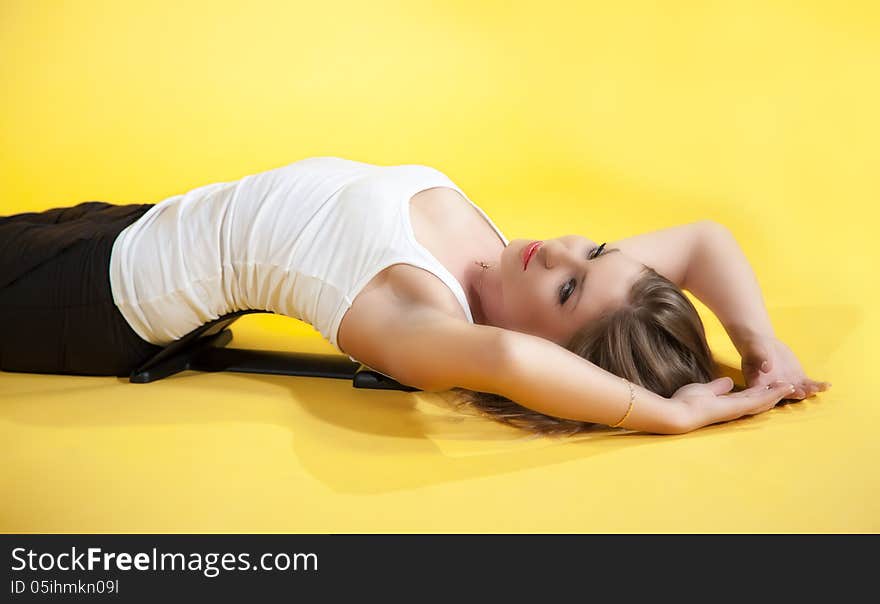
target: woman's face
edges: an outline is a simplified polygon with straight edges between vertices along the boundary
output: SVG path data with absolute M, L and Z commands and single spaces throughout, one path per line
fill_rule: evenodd
M 632 286 L 645 266 L 620 250 L 606 246 L 597 256 L 599 244 L 585 237 L 577 235 L 568 235 L 557 238 L 542 240 L 531 254 L 524 269 L 524 253 L 535 240 L 515 239 L 502 251 L 500 267 L 500 308 L 495 309 L 503 316 L 503 324 L 508 328 L 542 337 L 563 345 L 586 323 L 623 304 Z

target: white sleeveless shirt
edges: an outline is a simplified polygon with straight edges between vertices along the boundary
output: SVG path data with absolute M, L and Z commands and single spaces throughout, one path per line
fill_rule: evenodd
M 434 168 L 414 164 L 382 166 L 336 157 L 312 157 L 234 181 L 206 185 L 162 200 L 119 234 L 112 247 L 109 274 L 114 303 L 135 332 L 143 339 L 160 347 L 223 315 L 242 309 L 266 310 L 308 322 L 339 351 L 337 333 L 341 320 L 362 288 L 383 269 L 395 263 L 411 264 L 433 273 L 453 291 L 470 323 L 474 321 L 462 285 L 415 237 L 410 218 L 410 197 L 423 190 L 439 186 L 455 189 L 487 220 L 506 246 L 509 242 L 489 217 L 448 177 Z

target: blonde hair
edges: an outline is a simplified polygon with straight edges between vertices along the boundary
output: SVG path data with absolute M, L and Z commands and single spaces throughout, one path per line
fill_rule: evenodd
M 696 309 L 680 288 L 647 265 L 638 280 L 634 283 L 624 304 L 578 330 L 565 347 L 605 370 L 668 398 L 683 385 L 696 382 L 705 383 L 714 379 L 718 371 L 705 337 L 704 326 Z M 456 398 L 452 404 L 460 411 L 471 410 L 506 424 L 534 433 L 549 435 L 572 435 L 593 428 L 595 423 L 550 416 L 525 407 L 501 395 L 456 387 L 451 389 Z

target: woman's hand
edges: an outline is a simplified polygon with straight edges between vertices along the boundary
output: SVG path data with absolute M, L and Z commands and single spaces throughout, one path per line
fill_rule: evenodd
M 710 424 L 732 420 L 747 415 L 754 415 L 771 409 L 783 398 L 790 395 L 795 389 L 791 383 L 780 383 L 769 386 L 759 385 L 734 393 L 729 393 L 735 384 L 730 377 L 722 377 L 707 383 L 692 383 L 679 388 L 669 400 L 681 404 L 682 416 L 679 433 L 687 432 Z
M 817 382 L 807 377 L 800 363 L 789 347 L 775 337 L 765 336 L 753 336 L 737 344 L 742 358 L 742 372 L 748 387 L 769 385 L 777 380 L 795 384 L 795 391 L 787 398 L 800 399 L 809 397 L 817 392 L 826 390 L 832 385 L 827 382 Z

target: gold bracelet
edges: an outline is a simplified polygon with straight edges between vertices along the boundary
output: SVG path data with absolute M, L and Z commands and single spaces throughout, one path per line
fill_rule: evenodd
M 627 411 L 623 418 L 615 424 L 609 427 L 617 427 L 621 425 L 625 421 L 629 415 L 632 409 L 634 404 L 634 400 L 635 392 L 633 386 L 629 381 L 624 378 L 620 378 L 625 382 L 626 382 L 630 390 L 630 397 L 629 406 Z

